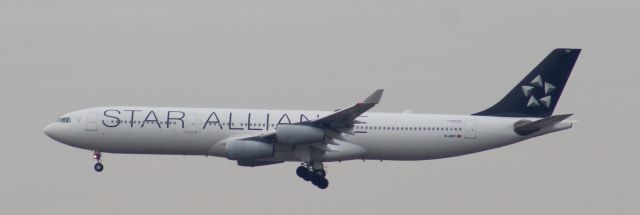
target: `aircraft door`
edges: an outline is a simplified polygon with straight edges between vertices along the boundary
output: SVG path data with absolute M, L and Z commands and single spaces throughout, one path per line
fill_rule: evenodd
M 469 119 L 465 120 L 465 139 L 476 139 L 476 121 L 472 119 Z
M 97 131 L 97 113 L 95 112 L 92 112 L 88 113 L 87 117 L 85 130 L 88 131 Z
M 197 123 L 197 115 L 194 113 L 187 113 L 185 117 L 185 132 L 188 133 L 196 133 Z

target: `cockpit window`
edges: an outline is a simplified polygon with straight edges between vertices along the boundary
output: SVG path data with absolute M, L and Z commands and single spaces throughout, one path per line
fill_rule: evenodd
M 63 117 L 59 118 L 55 121 L 57 122 L 66 123 L 70 123 L 71 121 L 70 117 Z

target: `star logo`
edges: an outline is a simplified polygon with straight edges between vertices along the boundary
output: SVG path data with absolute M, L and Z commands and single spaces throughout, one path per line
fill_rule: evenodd
M 549 108 L 551 104 L 551 97 L 550 93 L 556 89 L 555 86 L 547 82 L 543 81 L 540 75 L 538 75 L 529 83 L 532 85 L 523 85 L 522 88 L 524 95 L 528 100 L 526 107 L 532 108 L 540 106 L 541 104 L 547 108 Z M 544 89 L 544 97 L 539 99 L 534 96 L 532 92 L 536 89 Z

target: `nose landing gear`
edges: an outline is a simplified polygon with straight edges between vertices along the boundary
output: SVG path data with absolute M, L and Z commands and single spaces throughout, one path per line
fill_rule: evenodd
M 302 163 L 301 166 L 296 169 L 296 174 L 301 178 L 306 181 L 311 181 L 311 183 L 321 189 L 325 189 L 328 187 L 329 183 L 326 178 L 326 172 L 323 168 L 323 164 L 319 162 L 307 163 Z
M 104 167 L 102 163 L 101 165 L 101 153 L 98 151 L 94 151 L 93 154 L 93 159 L 94 159 L 98 162 L 94 165 L 94 169 L 96 172 L 100 172 L 103 171 Z

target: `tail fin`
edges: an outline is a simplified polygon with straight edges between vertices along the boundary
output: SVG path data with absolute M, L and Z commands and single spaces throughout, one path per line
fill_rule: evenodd
M 517 85 L 501 100 L 491 107 L 483 111 L 474 114 L 472 115 L 491 116 L 516 117 L 546 117 L 551 116 L 559 99 L 576 61 L 580 53 L 581 49 L 555 49 L 540 63 Z

